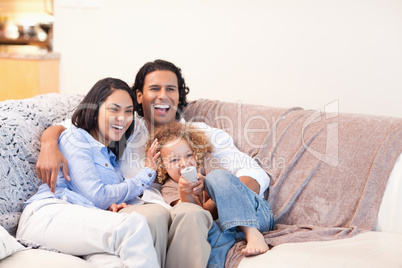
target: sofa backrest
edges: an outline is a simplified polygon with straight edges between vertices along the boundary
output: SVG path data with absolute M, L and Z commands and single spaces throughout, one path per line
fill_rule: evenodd
M 20 100 L 9 100 L 0 102 L 0 214 L 0 225 L 4 227 L 9 233 L 14 235 L 23 206 L 23 202 L 35 193 L 38 187 L 42 183 L 38 178 L 35 169 L 36 162 L 40 149 L 40 136 L 46 128 L 71 116 L 73 109 L 76 107 L 83 96 L 79 95 L 70 95 L 53 93 L 39 96 L 32 98 Z
M 290 181 L 309 169 L 308 162 L 301 159 L 296 163 L 291 163 L 290 155 L 302 148 L 311 156 L 309 160 L 316 159 L 320 169 L 331 171 L 329 178 L 320 185 L 321 173 L 314 174 L 309 185 L 317 184 L 323 187 L 321 192 L 316 193 L 316 201 L 325 202 L 326 197 L 320 196 L 329 189 L 340 189 L 369 191 L 360 187 L 355 188 L 355 174 L 347 169 L 356 169 L 364 173 L 369 181 L 380 181 L 374 186 L 376 191 L 383 192 L 393 164 L 402 150 L 402 119 L 361 115 L 341 115 L 337 113 L 316 113 L 298 108 L 291 109 L 207 100 L 198 100 L 190 103 L 184 111 L 183 115 L 187 121 L 198 121 L 205 122 L 211 126 L 224 129 L 232 136 L 238 148 L 256 159 L 272 177 L 270 199 L 279 220 L 289 224 L 299 223 L 300 219 L 291 218 L 293 205 L 281 199 L 281 189 L 277 193 L 273 183 L 279 184 L 281 180 Z M 71 116 L 74 109 L 82 99 L 84 95 L 70 95 L 53 93 L 22 100 L 11 100 L 0 102 L 0 224 L 12 234 L 15 234 L 24 201 L 34 194 L 41 183 L 36 174 L 35 167 L 40 148 L 40 137 L 46 128 Z M 330 146 L 326 148 L 330 152 L 321 151 L 318 145 L 327 143 L 334 138 L 338 139 L 338 160 L 333 157 Z M 321 121 L 324 126 L 324 134 L 310 143 L 310 128 Z M 374 206 L 374 212 L 370 211 L 376 218 L 379 205 L 369 199 L 361 198 L 356 206 L 356 212 L 361 207 Z M 327 215 L 318 209 L 319 203 L 312 202 L 309 212 L 309 217 L 314 220 Z M 298 142 L 286 143 L 286 135 L 297 137 Z M 338 176 L 350 178 L 344 185 L 337 182 Z M 296 191 L 295 198 L 305 198 L 302 191 Z M 300 121 L 306 132 L 294 127 Z M 354 132 L 352 136 L 344 137 L 344 133 Z M 332 131 L 337 131 L 338 137 L 331 136 Z M 337 187 L 326 188 L 330 183 Z M 268 153 L 261 159 L 261 152 Z M 374 225 L 371 220 L 367 226 Z M 304 192 L 309 193 L 308 186 Z M 284 196 L 290 196 L 285 191 Z M 280 206 L 285 206 L 285 211 Z
M 271 182 L 268 201 L 274 212 L 275 222 L 279 224 L 311 226 L 338 226 L 371 230 L 375 225 L 381 201 L 390 173 L 397 158 L 402 151 L 402 118 L 397 118 L 381 116 L 339 113 L 337 104 L 328 106 L 324 111 L 305 110 L 300 108 L 283 108 L 199 99 L 189 103 L 182 116 L 188 121 L 202 121 L 213 127 L 224 129 L 233 137 L 235 143 L 240 150 L 252 156 L 271 177 Z

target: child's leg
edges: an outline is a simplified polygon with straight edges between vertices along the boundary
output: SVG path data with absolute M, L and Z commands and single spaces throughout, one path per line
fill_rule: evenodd
M 239 178 L 224 170 L 214 170 L 205 177 L 205 187 L 209 195 L 214 202 L 218 210 L 218 215 L 222 232 L 233 227 L 242 226 L 254 227 L 258 229 L 262 232 L 272 230 L 274 224 L 272 211 L 266 201 L 260 196 L 251 190 L 240 181 Z
M 241 227 L 244 232 L 248 245 L 243 253 L 246 255 L 253 255 L 253 252 L 265 252 L 268 248 L 262 235 L 261 232 L 272 230 L 274 223 L 272 211 L 265 200 L 246 186 L 235 176 L 224 170 L 215 170 L 207 175 L 205 179 L 205 186 L 208 193 L 210 195 L 217 207 L 221 230 L 224 232 L 234 227 Z
M 209 257 L 207 268 L 223 268 L 225 265 L 226 256 L 231 247 L 233 246 L 236 241 L 236 232 L 233 230 L 229 230 L 222 232 L 219 226 L 219 220 L 213 222 L 208 234 L 208 241 L 211 246 L 211 251 Z

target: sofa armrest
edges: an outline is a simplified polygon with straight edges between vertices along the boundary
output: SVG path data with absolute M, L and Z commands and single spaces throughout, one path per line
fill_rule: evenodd
M 397 159 L 394 166 L 389 178 L 387 184 L 381 204 L 379 211 L 378 216 L 377 222 L 373 229 L 375 231 L 388 232 L 393 233 L 397 233 L 402 234 L 402 209 L 401 211 L 402 203 L 402 153 Z

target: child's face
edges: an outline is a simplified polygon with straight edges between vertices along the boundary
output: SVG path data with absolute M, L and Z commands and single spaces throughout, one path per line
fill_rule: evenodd
M 162 147 L 160 151 L 163 165 L 164 169 L 168 174 L 174 181 L 178 182 L 181 175 L 181 169 L 190 166 L 197 166 L 194 154 L 192 150 L 189 145 L 185 139 L 178 139 L 168 143 Z

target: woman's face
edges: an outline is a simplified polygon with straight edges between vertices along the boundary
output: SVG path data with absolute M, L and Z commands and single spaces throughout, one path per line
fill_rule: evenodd
M 133 120 L 133 103 L 131 98 L 128 92 L 121 90 L 117 89 L 106 99 L 104 103 L 100 106 L 98 114 L 98 133 L 93 137 L 106 146 L 108 146 L 111 141 L 119 141 L 124 133 L 126 132 Z
M 174 181 L 178 182 L 181 175 L 181 170 L 186 167 L 191 166 L 197 166 L 196 160 L 193 152 L 191 148 L 185 139 L 176 139 L 166 144 L 162 147 L 160 151 L 163 165 L 164 169 L 167 173 Z
M 166 124 L 174 121 L 176 114 L 179 101 L 179 90 L 177 78 L 174 72 L 166 70 L 157 70 L 146 75 L 142 92 L 137 89 L 137 102 L 142 105 L 145 120 L 149 128 L 150 126 L 157 125 Z

